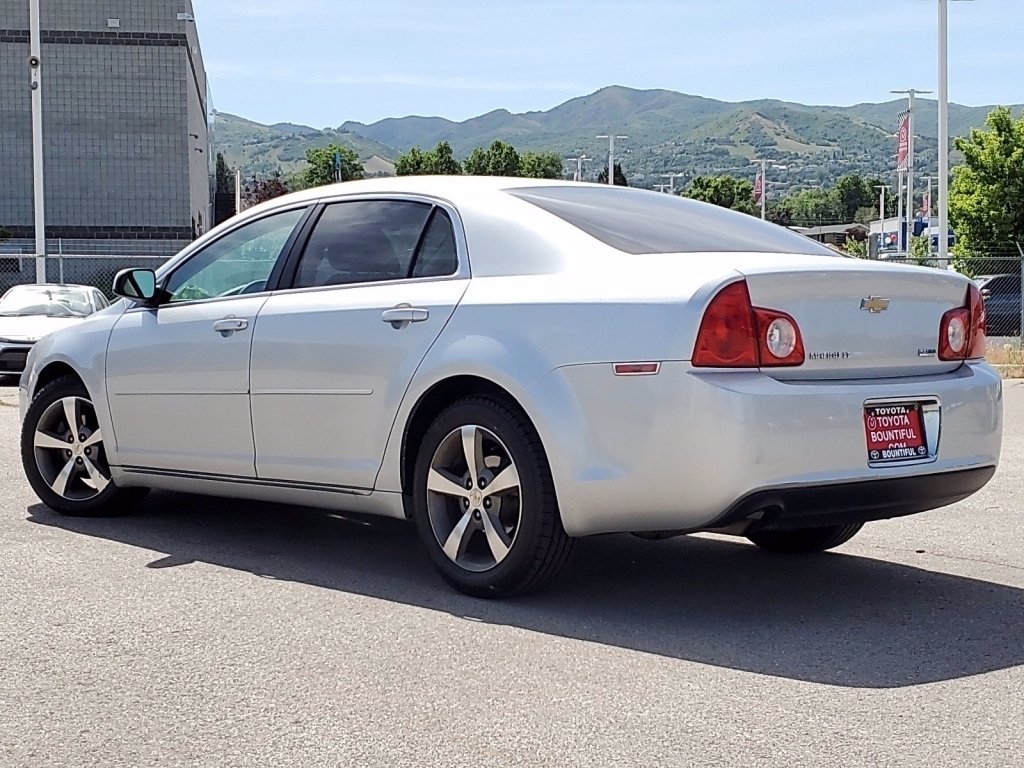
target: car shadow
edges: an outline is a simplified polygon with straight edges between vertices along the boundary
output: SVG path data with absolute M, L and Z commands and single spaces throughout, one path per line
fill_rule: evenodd
M 115 519 L 66 518 L 39 504 L 28 508 L 30 522 L 165 553 L 146 567 L 165 568 L 199 562 L 445 612 L 460 617 L 766 675 L 839 686 L 867 688 L 893 688 L 960 678 L 1024 664 L 1024 590 L 872 559 L 836 553 L 799 558 L 769 555 L 743 543 L 688 537 L 650 543 L 626 535 L 581 539 L 561 577 L 542 594 L 501 601 L 474 600 L 452 591 L 434 573 L 411 525 L 391 520 L 360 520 L 313 510 L 167 493 L 152 493 L 135 516 Z

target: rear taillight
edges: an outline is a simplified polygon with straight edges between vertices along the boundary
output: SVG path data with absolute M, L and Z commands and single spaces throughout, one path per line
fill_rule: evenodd
M 938 358 L 944 361 L 958 361 L 984 357 L 986 350 L 986 327 L 984 303 L 980 291 L 975 284 L 971 284 L 968 289 L 964 306 L 947 311 L 941 319 L 939 333 Z
M 697 337 L 692 362 L 697 367 L 751 368 L 801 365 L 804 361 L 804 347 L 799 329 L 793 318 L 782 312 L 752 306 L 746 281 L 739 281 L 724 288 L 712 300 L 704 314 Z
M 980 359 L 985 357 L 987 350 L 987 342 L 986 337 L 987 331 L 986 312 L 983 298 L 980 290 L 975 284 L 971 283 L 968 290 L 968 306 L 971 317 L 970 342 L 967 355 L 967 359 Z

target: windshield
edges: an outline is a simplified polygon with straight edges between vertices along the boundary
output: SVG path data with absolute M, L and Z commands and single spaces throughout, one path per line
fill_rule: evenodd
M 93 308 L 88 294 L 81 290 L 28 286 L 11 290 L 0 299 L 0 317 L 40 316 L 55 317 L 84 317 L 91 314 Z

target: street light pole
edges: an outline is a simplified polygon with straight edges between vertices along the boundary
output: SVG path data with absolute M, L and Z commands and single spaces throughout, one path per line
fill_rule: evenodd
M 669 193 L 674 195 L 675 191 L 674 182 L 676 178 L 684 176 L 686 174 L 673 172 L 666 174 L 660 174 L 665 178 L 669 178 Z
M 30 52 L 29 66 L 30 70 L 33 173 L 35 255 L 35 277 L 37 283 L 46 283 L 45 199 L 44 186 L 42 106 L 40 16 L 39 0 L 29 0 Z
M 596 136 L 596 138 L 608 138 L 609 140 L 608 178 L 608 184 L 613 185 L 614 183 L 614 143 L 616 138 L 621 139 L 625 139 L 629 137 L 625 135 L 605 134 Z

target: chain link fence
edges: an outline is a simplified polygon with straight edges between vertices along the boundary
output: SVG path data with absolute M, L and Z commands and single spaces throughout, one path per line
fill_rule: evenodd
M 92 252 L 98 249 L 82 242 L 54 241 L 47 244 L 49 252 L 45 259 L 45 282 L 88 285 L 98 288 L 110 298 L 113 279 L 119 270 L 134 267 L 158 268 L 177 251 L 177 243 L 171 246 L 132 242 L 123 244 L 104 242 L 102 252 Z M 20 240 L 0 243 L 0 295 L 14 285 L 36 283 L 37 279 L 33 241 Z

